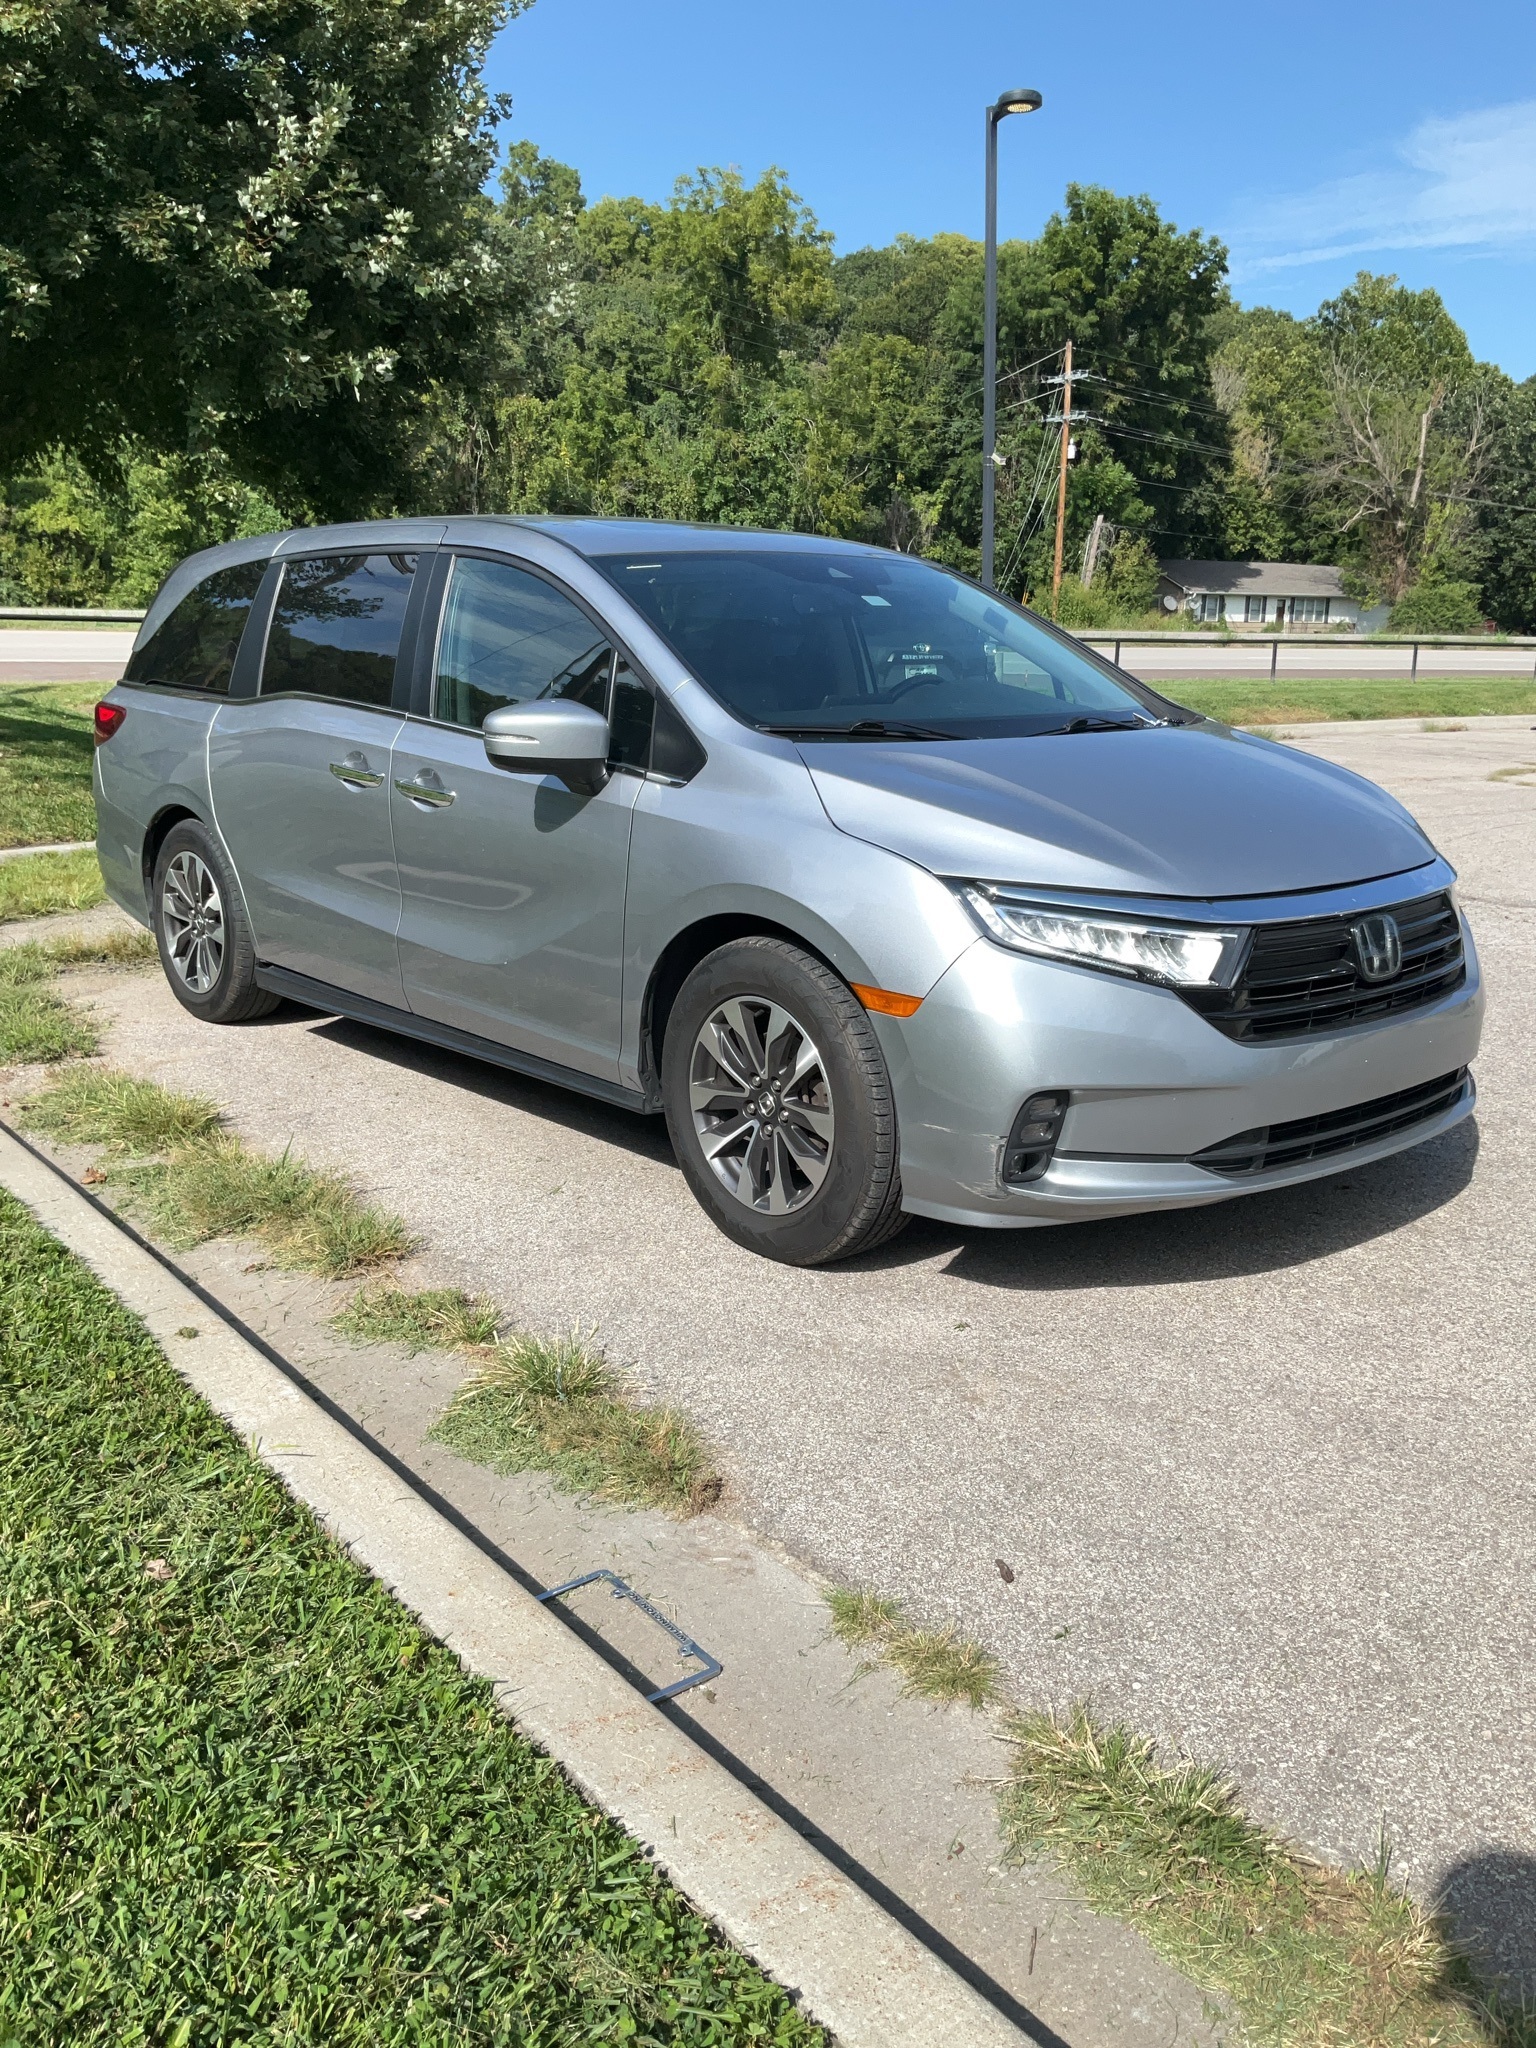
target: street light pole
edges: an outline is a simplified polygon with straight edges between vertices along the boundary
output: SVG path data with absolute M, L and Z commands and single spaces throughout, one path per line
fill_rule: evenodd
M 1018 89 L 1003 94 L 986 111 L 985 202 L 984 380 L 983 402 L 981 580 L 989 589 L 994 584 L 995 538 L 997 327 L 997 128 L 1009 114 L 1036 111 L 1042 103 L 1042 95 L 1034 89 Z

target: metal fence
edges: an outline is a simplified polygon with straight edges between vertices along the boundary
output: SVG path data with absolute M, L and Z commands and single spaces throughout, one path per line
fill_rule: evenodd
M 1348 648 L 1356 651 L 1400 648 L 1407 651 L 1407 680 L 1416 680 L 1422 649 L 1521 649 L 1531 655 L 1531 673 L 1536 678 L 1536 636 L 1450 635 L 1412 637 L 1377 634 L 1228 634 L 1173 631 L 1121 632 L 1095 629 L 1076 632 L 1075 636 L 1090 645 L 1113 648 L 1113 659 L 1118 666 L 1122 648 L 1131 646 L 1199 648 L 1216 651 L 1269 646 L 1268 675 L 1273 678 L 1279 673 L 1278 658 L 1281 646 L 1299 651 L 1320 648 Z M 1496 673 L 1520 673 L 1512 667 Z

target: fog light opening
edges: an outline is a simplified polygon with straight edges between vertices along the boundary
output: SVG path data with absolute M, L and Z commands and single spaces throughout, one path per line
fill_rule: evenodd
M 1050 1165 L 1070 1098 L 1066 1090 L 1035 1093 L 1025 1101 L 1017 1113 L 1004 1145 L 1001 1164 L 1001 1180 L 1008 1186 L 1022 1185 L 1042 1177 Z

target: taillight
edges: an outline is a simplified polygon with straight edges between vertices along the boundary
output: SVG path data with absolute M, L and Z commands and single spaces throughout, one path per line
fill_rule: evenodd
M 108 702 L 100 702 L 95 706 L 94 719 L 94 743 L 99 746 L 112 737 L 122 724 L 126 716 L 126 707 Z

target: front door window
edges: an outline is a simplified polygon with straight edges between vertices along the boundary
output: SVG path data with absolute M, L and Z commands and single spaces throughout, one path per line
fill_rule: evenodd
M 571 600 L 538 577 L 506 563 L 463 557 L 455 560 L 440 633 L 434 690 L 434 716 L 443 723 L 478 730 L 491 710 L 537 698 L 573 698 L 608 716 L 613 649 L 606 637 Z

